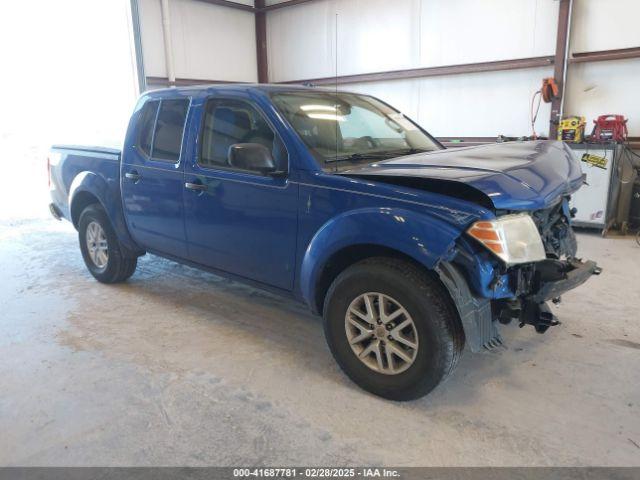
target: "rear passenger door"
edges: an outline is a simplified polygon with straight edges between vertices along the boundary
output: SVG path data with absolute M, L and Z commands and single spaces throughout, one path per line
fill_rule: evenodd
M 257 104 L 248 96 L 239 95 L 232 97 L 214 97 L 203 100 L 203 107 L 196 109 L 201 117 L 198 121 L 197 143 L 199 147 L 185 167 L 185 186 L 198 185 L 197 189 L 185 188 L 185 223 L 190 257 L 192 261 L 286 290 L 292 289 L 294 271 L 297 224 L 297 184 L 290 182 L 288 171 L 289 162 L 287 150 L 277 130 Z M 239 143 L 258 143 L 270 149 L 281 175 L 271 176 L 257 171 L 243 170 L 232 167 L 228 160 L 229 147 Z
M 127 149 L 121 167 L 121 183 L 125 216 L 130 233 L 136 242 L 144 249 L 163 254 L 185 259 L 187 253 L 184 228 L 183 179 L 182 147 L 185 126 L 190 100 L 186 98 L 179 99 L 149 99 L 135 115 L 135 130 L 128 133 Z

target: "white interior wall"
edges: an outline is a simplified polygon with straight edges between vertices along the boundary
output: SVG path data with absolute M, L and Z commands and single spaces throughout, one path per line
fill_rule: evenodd
M 172 39 L 175 74 L 177 78 L 257 82 L 255 25 L 253 13 L 193 0 L 170 0 L 171 39 Z M 145 72 L 148 77 L 167 77 L 163 37 L 161 7 L 161 0 L 140 0 L 140 22 Z M 252 6 L 252 0 L 244 0 L 240 2 Z
M 494 0 L 490 9 L 486 3 L 473 0 L 320 0 L 270 12 L 267 17 L 269 71 L 272 82 L 332 76 L 336 73 L 336 12 L 337 16 L 337 75 L 346 75 L 391 70 L 449 65 L 547 55 L 554 54 L 558 6 L 555 0 L 520 1 Z M 529 101 L 532 93 L 538 88 L 542 77 L 552 75 L 551 68 L 495 72 L 344 85 L 344 89 L 371 93 L 396 106 L 438 136 L 475 136 L 529 133 Z M 543 104 L 536 127 L 541 132 L 546 132 L 549 107 Z
M 271 81 L 298 80 L 336 75 L 336 12 L 337 16 L 337 74 L 341 75 L 531 57 L 554 54 L 559 0 L 493 0 L 487 3 L 471 0 L 317 0 L 313 2 L 268 12 L 267 19 L 269 72 Z M 531 133 L 529 115 L 531 95 L 538 89 L 543 78 L 554 75 L 550 67 L 510 71 L 458 75 L 346 85 L 341 88 L 371 93 L 396 106 L 438 136 L 494 136 L 499 134 L 526 135 Z M 565 103 L 565 112 L 585 115 L 589 120 L 602 113 L 622 113 L 630 118 L 630 135 L 640 135 L 640 89 L 632 87 L 639 77 L 640 59 L 572 65 L 569 71 L 569 86 Z M 579 52 L 640 46 L 640 31 L 635 24 L 640 16 L 640 0 L 574 0 L 571 52 Z M 536 125 L 537 133 L 547 134 L 550 105 L 542 104 Z M 625 12 L 622 16 L 606 12 Z M 269 0 L 268 5 L 280 0 Z
M 274 82 L 335 75 L 336 67 L 335 50 L 337 21 L 338 75 L 345 75 L 390 70 L 458 64 L 528 57 L 553 54 L 555 47 L 555 32 L 558 6 L 556 0 L 520 1 L 494 0 L 489 10 L 486 3 L 469 0 L 321 0 L 269 12 L 267 18 L 270 76 Z M 483 15 L 488 21 L 482 21 Z
M 640 46 L 640 30 L 637 25 L 640 17 L 640 1 L 636 0 L 574 0 L 573 23 L 571 43 L 572 52 L 582 52 L 635 47 Z
M 436 66 L 553 55 L 555 50 L 555 37 L 557 25 L 558 0 L 493 0 L 480 2 L 476 0 L 423 0 L 419 1 L 421 12 L 420 30 L 421 58 L 420 66 Z
M 623 114 L 628 120 L 627 126 L 630 136 L 640 136 L 640 59 L 628 59 L 613 61 L 575 64 L 570 66 L 568 77 L 569 88 L 566 93 L 565 102 L 565 112 L 569 115 L 573 114 L 585 116 L 587 120 L 586 131 L 590 132 L 593 127 L 592 120 L 600 115 L 609 114 Z
M 431 77 L 417 79 L 345 85 L 343 89 L 369 93 L 386 101 L 419 123 L 436 137 L 457 136 L 495 136 L 501 134 L 509 136 L 516 136 L 530 133 L 529 113 L 531 92 L 539 88 L 539 79 L 553 75 L 553 69 L 549 67 L 526 70 L 517 70 Z M 539 133 L 547 131 L 551 105 L 542 103 L 536 125 Z M 500 89 L 486 87 L 500 84 Z
M 624 114 L 628 119 L 629 136 L 640 136 L 640 59 L 625 59 L 627 60 L 572 64 L 568 71 L 568 86 L 565 98 L 565 113 L 586 116 L 588 132 L 593 127 L 592 120 L 603 114 Z M 573 28 L 571 34 L 571 52 L 582 52 L 627 48 L 640 46 L 640 29 L 637 24 L 640 17 L 640 0 L 574 0 Z

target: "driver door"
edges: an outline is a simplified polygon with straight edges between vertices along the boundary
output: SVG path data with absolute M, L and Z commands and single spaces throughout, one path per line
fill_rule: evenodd
M 298 185 L 289 182 L 288 175 L 271 176 L 255 171 L 237 169 L 230 165 L 228 159 L 229 148 L 238 143 L 260 143 L 270 150 L 280 170 L 288 172 L 288 156 L 285 146 L 273 125 L 250 97 L 212 97 L 205 100 L 200 112 L 200 130 L 197 134 L 199 148 L 185 167 L 185 187 L 184 195 L 185 223 L 189 258 L 194 262 L 286 290 L 292 290 L 295 260 Z M 200 185 L 191 191 L 186 185 Z

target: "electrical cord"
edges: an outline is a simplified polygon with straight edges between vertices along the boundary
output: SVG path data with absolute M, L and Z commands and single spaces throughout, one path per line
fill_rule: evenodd
M 537 134 L 535 130 L 535 123 L 537 119 L 542 99 L 542 89 L 535 91 L 531 99 L 530 112 L 530 116 L 532 135 L 533 139 L 537 139 Z M 534 104 L 536 97 L 538 97 L 538 101 L 535 110 L 534 114 Z
M 624 144 L 624 145 L 629 153 L 632 155 L 637 157 L 640 158 L 640 154 L 634 152 L 632 148 L 629 140 L 627 140 Z
M 624 184 L 630 183 L 635 180 L 633 173 L 639 169 L 634 161 L 632 157 L 633 156 L 640 158 L 640 155 L 636 153 L 632 150 L 628 141 L 623 143 L 622 143 L 624 158 L 628 163 L 631 168 L 631 174 L 628 180 L 621 178 L 620 182 Z
M 624 158 L 628 163 L 631 168 L 631 172 L 628 181 L 621 177 L 619 182 L 622 184 L 627 184 L 633 182 L 635 179 L 634 174 L 635 168 L 633 160 L 631 159 L 630 152 L 631 154 L 635 153 L 628 148 L 626 144 L 623 144 L 623 148 Z M 623 167 L 622 171 L 623 173 L 624 169 Z

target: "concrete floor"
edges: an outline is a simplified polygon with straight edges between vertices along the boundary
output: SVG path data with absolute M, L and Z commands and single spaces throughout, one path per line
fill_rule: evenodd
M 509 348 L 494 353 L 464 355 L 454 375 L 427 398 L 404 404 L 383 401 L 356 388 L 337 368 L 324 342 L 320 319 L 309 315 L 301 305 L 154 257 L 144 257 L 130 282 L 111 287 L 96 283 L 84 268 L 71 225 L 48 220 L 0 222 L 0 465 L 226 465 L 381 464 L 397 466 L 422 465 L 640 465 L 640 248 L 630 239 L 603 239 L 594 235 L 580 235 L 581 255 L 598 260 L 605 272 L 565 298 L 557 312 L 564 323 L 543 336 L 512 325 L 502 329 Z

